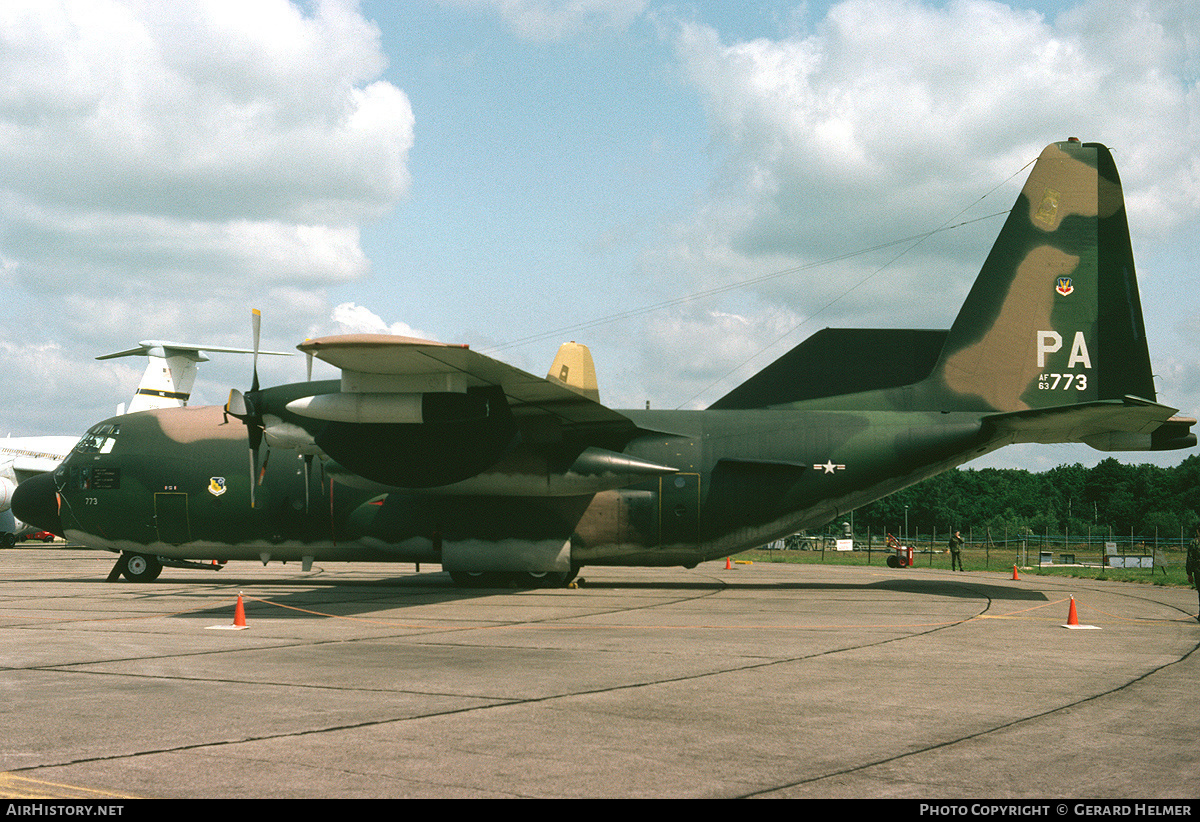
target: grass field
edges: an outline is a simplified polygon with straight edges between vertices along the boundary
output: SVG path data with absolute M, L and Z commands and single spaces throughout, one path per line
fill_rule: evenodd
M 1077 564 L 1037 565 L 1038 552 L 1031 549 L 1028 557 L 1033 561 L 1026 565 L 1014 551 L 986 550 L 979 548 L 967 548 L 962 552 L 963 566 L 968 571 L 1011 572 L 1014 565 L 1018 566 L 1020 576 L 1037 575 L 1075 577 L 1136 583 L 1190 587 L 1184 568 L 1184 554 L 1180 551 L 1165 551 L 1167 567 L 1143 568 L 1110 568 L 1100 565 L 1100 554 L 1076 554 Z M 741 561 L 812 564 L 873 565 L 886 567 L 887 552 L 881 550 L 841 552 L 830 550 L 753 550 L 736 555 L 733 559 Z M 950 554 L 947 550 L 914 554 L 913 568 L 950 569 Z M 1056 564 L 1060 557 L 1056 552 Z

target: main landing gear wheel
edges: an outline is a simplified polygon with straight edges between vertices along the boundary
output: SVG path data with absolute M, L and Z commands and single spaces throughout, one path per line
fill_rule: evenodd
M 147 582 L 155 580 L 161 572 L 163 566 L 159 560 L 154 556 L 135 553 L 126 554 L 125 564 L 122 574 L 130 582 Z
M 564 587 L 570 584 L 578 575 L 580 566 L 573 565 L 569 571 L 555 572 L 519 572 L 515 575 L 519 584 L 523 584 L 527 587 L 544 587 L 549 588 Z
M 533 572 L 529 571 L 505 572 L 470 572 L 457 569 L 449 572 L 452 579 L 457 586 L 467 588 L 504 587 L 515 586 L 521 588 L 547 588 L 564 587 L 574 580 L 580 569 L 573 565 L 571 571 L 559 572 Z
M 453 581 L 457 586 L 465 588 L 477 588 L 488 587 L 497 584 L 497 574 L 485 572 L 471 572 L 459 570 L 451 570 L 449 573 Z

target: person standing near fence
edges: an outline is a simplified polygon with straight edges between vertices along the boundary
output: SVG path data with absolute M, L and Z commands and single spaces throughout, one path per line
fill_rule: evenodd
M 964 541 L 959 530 L 955 530 L 949 541 L 949 548 L 951 556 L 952 570 L 954 570 L 956 564 L 959 571 L 963 571 L 961 555 L 962 548 Z
M 1189 544 L 1185 568 L 1189 582 L 1196 585 L 1198 593 L 1198 598 L 1200 598 L 1200 525 L 1196 529 L 1195 536 Z M 1198 613 L 1197 620 L 1200 620 L 1200 613 Z

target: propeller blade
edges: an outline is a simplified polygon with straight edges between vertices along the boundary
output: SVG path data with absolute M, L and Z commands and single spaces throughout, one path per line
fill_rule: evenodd
M 308 382 L 312 382 L 313 361 L 314 355 L 312 351 L 308 351 L 306 354 L 306 378 Z M 309 342 L 309 338 L 305 338 L 305 343 Z
M 260 424 L 247 420 L 249 448 L 250 474 L 250 499 L 252 508 L 256 507 L 255 489 L 261 482 L 258 466 L 258 454 L 263 435 L 263 430 Z
M 226 414 L 241 420 L 246 425 L 248 442 L 250 479 L 250 502 L 252 508 L 256 506 L 255 488 L 262 483 L 263 477 L 258 468 L 258 457 L 265 430 L 261 405 L 260 385 L 257 366 L 261 334 L 261 311 L 252 308 L 253 360 L 252 384 L 250 391 L 245 394 L 237 389 L 231 389 L 228 400 L 224 408 Z M 262 473 L 265 473 L 266 461 L 264 460 Z
M 256 484 L 255 479 L 257 472 L 257 452 L 252 446 L 249 450 L 249 465 L 251 482 L 250 483 L 250 498 L 251 508 L 256 507 L 255 490 Z
M 305 454 L 303 458 L 304 466 L 305 500 L 305 510 L 306 516 L 309 512 L 310 504 L 310 478 L 313 455 L 309 454 Z
M 228 402 L 225 407 L 226 413 L 239 419 L 242 419 L 247 416 L 248 410 L 244 395 L 236 389 L 231 389 Z
M 253 374 L 251 391 L 259 391 L 259 381 L 257 369 L 258 356 L 260 347 L 261 327 L 261 312 L 257 309 L 252 309 L 252 316 L 253 344 Z

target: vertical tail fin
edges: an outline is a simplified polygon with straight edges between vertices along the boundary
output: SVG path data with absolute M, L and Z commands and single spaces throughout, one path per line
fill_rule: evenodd
M 950 408 L 1010 411 L 1046 408 L 1133 396 L 1153 402 L 1155 395 L 1121 185 L 1112 156 L 1104 145 L 1071 141 L 1047 145 L 1037 161 L 950 332 L 931 379 L 944 391 Z
M 155 340 L 141 341 L 135 348 L 95 357 L 100 360 L 131 356 L 145 356 L 150 360 L 125 414 L 150 409 L 182 407 L 187 405 L 195 381 L 198 363 L 209 361 L 205 352 L 251 353 L 290 356 L 290 352 L 259 351 L 247 349 L 174 343 Z
M 139 342 L 138 347 L 97 357 L 98 360 L 137 355 L 148 357 L 149 363 L 127 409 L 127 413 L 150 409 L 186 406 L 195 380 L 197 363 L 208 359 L 200 349 L 191 347 L 178 347 L 155 340 Z

